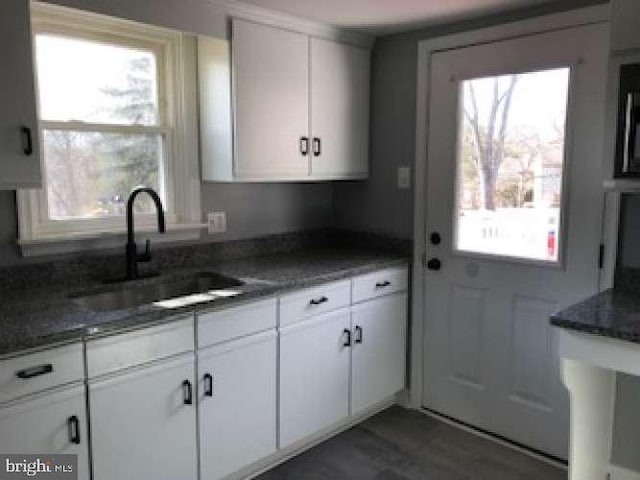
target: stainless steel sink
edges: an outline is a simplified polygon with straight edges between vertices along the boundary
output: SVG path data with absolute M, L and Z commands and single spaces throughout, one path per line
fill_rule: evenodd
M 131 284 L 122 284 L 121 288 L 89 294 L 76 295 L 71 297 L 74 302 L 79 305 L 95 311 L 102 311 L 124 309 L 153 303 L 157 301 L 181 297 L 193 294 L 204 293 L 214 290 L 222 290 L 245 285 L 241 280 L 211 272 L 202 272 L 189 276 L 170 279 L 160 278 L 152 283 L 139 285 Z

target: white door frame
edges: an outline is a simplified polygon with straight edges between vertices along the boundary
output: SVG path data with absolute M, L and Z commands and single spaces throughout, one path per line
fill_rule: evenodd
M 422 404 L 423 378 L 423 359 L 425 322 L 424 313 L 424 285 L 423 258 L 426 252 L 426 193 L 427 152 L 430 66 L 431 56 L 435 52 L 505 40 L 574 27 L 610 21 L 610 5 L 604 4 L 595 6 L 583 8 L 467 32 L 424 40 L 418 43 L 416 109 L 415 183 L 414 192 L 413 245 L 411 338 L 410 377 L 409 401 L 412 408 L 420 408 Z

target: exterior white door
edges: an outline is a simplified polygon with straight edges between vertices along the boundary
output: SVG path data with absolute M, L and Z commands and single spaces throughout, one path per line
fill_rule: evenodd
M 277 333 L 273 330 L 221 344 L 198 352 L 199 398 L 200 478 L 204 480 L 215 480 L 223 478 L 275 452 L 276 448 L 276 360 Z
M 349 415 L 349 381 L 351 348 L 350 313 L 348 309 L 341 309 L 336 311 L 301 321 L 280 330 L 279 369 L 279 407 L 280 411 L 279 446 L 285 448 L 306 437 L 338 423 Z
M 602 205 L 601 164 L 608 42 L 608 26 L 602 23 L 434 53 L 431 58 L 426 207 L 425 338 L 423 400 L 424 407 L 549 454 L 566 459 L 568 447 L 568 397 L 561 384 L 556 339 L 549 323 L 549 314 L 597 291 Z
M 351 414 L 357 414 L 387 399 L 405 387 L 407 311 L 407 294 L 401 293 L 386 296 L 359 304 L 352 307 L 352 329 L 353 335 L 351 389 Z
M 193 480 L 197 479 L 196 422 L 195 388 L 193 384 L 195 373 L 195 362 L 192 353 L 177 358 L 94 381 L 89 383 L 89 398 L 91 425 L 93 480 Z
M 84 385 L 80 385 L 53 392 L 33 395 L 19 402 L 0 409 L 0 453 L 21 455 L 28 454 L 48 455 L 55 454 L 68 454 L 77 455 L 77 479 L 82 480 L 89 480 L 89 462 L 86 409 Z

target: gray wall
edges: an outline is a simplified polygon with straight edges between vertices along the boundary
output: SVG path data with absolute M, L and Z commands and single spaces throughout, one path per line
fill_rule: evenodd
M 335 187 L 334 198 L 337 226 L 381 233 L 410 239 L 412 230 L 412 191 L 396 189 L 397 166 L 413 166 L 415 159 L 415 128 L 416 106 L 417 44 L 421 40 L 521 20 L 527 18 L 606 2 L 606 0 L 562 0 L 513 12 L 493 15 L 478 19 L 448 24 L 380 38 L 376 41 L 372 61 L 371 178 L 367 184 L 340 184 Z

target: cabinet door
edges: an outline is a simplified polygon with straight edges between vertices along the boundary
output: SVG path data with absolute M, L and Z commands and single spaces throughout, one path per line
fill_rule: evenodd
M 93 480 L 195 480 L 197 476 L 195 392 L 193 388 L 194 372 L 194 358 L 190 353 L 175 360 L 160 362 L 154 365 L 101 380 L 92 381 L 89 386 L 89 394 L 92 440 Z M 187 402 L 191 392 L 191 403 Z
M 78 480 L 89 480 L 88 444 L 84 386 L 78 386 L 42 395 L 34 395 L 22 401 L 0 410 L 0 453 L 5 454 L 71 454 L 78 456 Z
M 349 341 L 350 315 L 348 309 L 342 309 L 335 312 L 310 319 L 280 330 L 279 385 L 280 390 L 279 401 L 280 416 L 279 446 L 283 448 L 342 420 L 349 415 L 349 382 L 350 352 Z
M 234 20 L 232 46 L 233 80 L 235 111 L 235 134 L 234 145 L 236 178 L 246 180 L 307 178 L 309 173 L 309 156 L 304 154 L 301 147 L 301 138 L 309 136 L 308 57 L 308 36 L 240 20 Z
M 358 413 L 390 397 L 405 387 L 407 304 L 407 295 L 404 293 L 391 295 L 357 305 L 352 308 L 352 320 L 354 345 L 352 351 L 352 414 Z
M 198 352 L 200 464 L 202 480 L 220 479 L 271 454 L 276 451 L 276 346 L 277 334 L 272 330 Z
M 0 151 L 0 189 L 37 188 L 41 187 L 41 179 L 37 120 L 32 47 L 29 11 L 29 0 L 3 0 L 0 4 L 0 63 L 5 66 L 4 74 L 0 75 Z
M 370 52 L 366 49 L 342 44 L 317 38 L 311 38 L 311 124 L 313 137 L 312 154 L 312 177 L 320 179 L 333 179 L 366 177 L 368 173 L 369 103 Z

